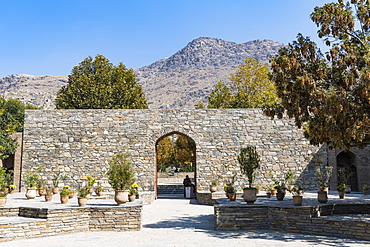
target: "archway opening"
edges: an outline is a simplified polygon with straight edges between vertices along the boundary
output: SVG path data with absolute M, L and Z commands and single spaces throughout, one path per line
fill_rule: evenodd
M 184 178 L 188 175 L 194 185 L 194 189 L 192 197 L 195 197 L 196 191 L 195 192 L 196 184 L 196 145 L 194 140 L 185 134 L 178 132 L 171 132 L 157 139 L 155 149 L 156 147 L 156 162 L 157 166 L 156 177 L 156 198 L 159 195 L 175 197 L 185 196 L 185 193 L 183 184 Z
M 347 151 L 343 151 L 337 155 L 337 167 L 338 175 L 337 173 L 338 179 L 338 185 L 342 183 L 344 183 L 351 186 L 351 190 L 354 191 L 359 191 L 358 185 L 356 161 L 356 155 L 351 152 Z

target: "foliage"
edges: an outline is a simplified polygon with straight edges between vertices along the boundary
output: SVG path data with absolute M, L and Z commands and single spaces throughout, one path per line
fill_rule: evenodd
M 60 195 L 65 195 L 63 196 L 68 195 L 71 193 L 71 190 L 67 188 L 64 188 L 60 191 Z
M 337 188 L 338 191 L 344 191 L 347 187 L 345 183 L 342 183 L 338 185 Z
M 339 167 L 338 170 L 338 184 L 343 183 L 345 184 L 349 184 L 350 177 L 354 174 L 353 173 L 348 171 L 347 170 L 345 167 Z
M 45 187 L 46 193 L 47 194 L 53 194 L 52 189 L 50 186 L 46 186 L 48 187 Z
M 213 186 L 218 186 L 218 182 L 216 181 L 211 181 L 210 185 Z
M 57 188 L 59 185 L 59 183 L 61 179 L 64 180 L 63 178 L 65 178 L 65 176 L 63 176 L 62 177 L 61 172 L 59 172 L 55 174 L 52 176 L 52 181 L 54 188 Z
M 98 184 L 98 185 L 95 189 L 95 191 L 99 192 L 103 192 L 104 190 L 104 189 L 101 185 L 99 181 Z
M 235 74 L 230 74 L 230 88 L 224 82 L 220 81 L 212 91 L 210 94 L 208 101 L 208 108 L 259 108 L 264 107 L 266 108 L 277 104 L 279 101 L 273 82 L 269 78 L 268 73 L 269 69 L 267 64 L 263 64 L 253 58 L 249 57 L 243 63 L 238 66 L 238 69 Z
M 26 174 L 25 175 L 24 183 L 28 186 L 26 187 L 33 188 L 37 188 L 38 183 L 39 179 L 39 176 L 37 172 L 32 170 L 28 170 Z
M 0 190 L 3 190 L 10 187 L 13 181 L 13 175 L 12 171 L 9 171 L 5 168 L 0 168 Z
M 339 0 L 338 3 L 328 3 L 321 7 L 315 7 L 310 19 L 318 26 L 318 37 L 323 39 L 329 50 L 324 55 L 308 37 L 298 34 L 297 39 L 286 47 L 279 50 L 278 54 L 271 58 L 271 78 L 275 83 L 279 96 L 282 101 L 280 105 L 265 109 L 265 114 L 272 117 L 277 116 L 281 118 L 285 111 L 290 118 L 294 118 L 296 126 L 303 127 L 305 137 L 314 145 L 326 144 L 330 148 L 349 148 L 353 146 L 362 146 L 367 144 L 369 140 L 370 112 L 370 36 L 370 20 L 369 16 L 370 4 L 367 0 L 355 0 L 347 1 Z
M 366 191 L 370 189 L 370 186 L 365 184 L 362 188 L 365 192 Z
M 269 170 L 269 172 L 271 179 L 274 183 L 273 187 L 272 185 L 271 187 L 276 190 L 281 193 L 285 193 L 286 189 L 287 191 L 285 176 L 283 178 L 277 179 L 273 174 L 271 170 Z
M 134 172 L 132 167 L 132 163 L 130 159 L 128 154 L 121 151 L 112 157 L 112 158 L 109 162 L 110 167 L 108 173 L 107 173 L 109 180 L 109 182 L 113 189 L 118 190 L 128 190 L 130 187 L 135 181 Z
M 296 196 L 303 195 L 303 187 L 299 185 L 296 187 L 294 187 L 290 190 L 288 191 L 293 194 L 292 195 Z
M 235 189 L 234 182 L 235 184 L 237 174 L 235 174 L 230 178 L 228 178 L 225 180 L 224 189 L 227 193 L 235 193 Z
M 138 194 L 138 190 L 139 186 L 136 184 L 132 184 L 129 190 L 129 194 L 133 195 L 136 194 L 134 195 Z
M 326 187 L 328 187 L 328 183 L 331 175 L 332 175 L 332 171 L 333 167 L 329 166 L 317 166 L 315 169 L 315 174 L 318 180 L 318 184 L 319 188 Z
M 80 198 L 86 198 L 90 193 L 90 189 L 87 187 L 78 187 L 77 190 L 77 197 Z
M 93 187 L 96 181 L 96 178 L 95 178 L 91 175 L 87 175 L 87 182 L 88 186 L 92 187 L 92 185 Z
M 249 188 L 251 188 L 253 183 L 255 179 L 256 170 L 260 167 L 260 157 L 257 151 L 255 146 L 248 146 L 245 148 L 241 148 L 240 153 L 237 159 L 240 164 L 240 168 L 242 173 L 247 176 L 249 184 Z
M 193 172 L 194 168 L 193 164 L 195 159 L 194 156 L 195 143 L 191 139 L 184 135 L 180 134 L 174 134 L 161 139 L 157 144 L 157 159 L 158 167 L 160 172 L 165 172 L 167 167 L 169 167 L 172 165 L 181 166 L 178 172 Z M 175 141 L 172 140 L 175 139 Z
M 292 170 L 289 170 L 285 175 L 285 181 L 290 185 L 294 185 L 295 181 L 296 181 L 296 177 Z
M 71 73 L 68 77 L 68 84 L 60 89 L 57 94 L 56 101 L 56 107 L 59 109 L 143 109 L 148 108 L 145 96 L 142 90 L 142 86 L 138 83 L 136 78 L 132 69 L 127 69 L 121 62 L 115 67 L 108 59 L 101 55 L 96 55 L 94 59 L 90 56 L 85 59 L 78 65 L 73 68 Z

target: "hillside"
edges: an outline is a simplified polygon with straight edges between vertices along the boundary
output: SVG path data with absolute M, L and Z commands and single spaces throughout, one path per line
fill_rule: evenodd
M 253 57 L 262 62 L 267 62 L 270 55 L 276 53 L 284 44 L 268 40 L 256 40 L 244 43 L 238 43 L 212 38 L 202 37 L 192 41 L 186 46 L 171 56 L 139 69 L 135 69 L 135 73 L 140 84 L 142 84 L 147 99 L 149 103 L 149 107 L 153 109 L 158 108 L 194 108 L 195 103 L 207 101 L 207 97 L 214 86 L 221 80 L 227 80 L 230 74 L 235 72 L 238 65 L 244 61 L 247 57 Z M 32 103 L 38 105 L 42 105 L 47 109 L 54 108 L 54 103 L 55 95 L 59 88 L 67 82 L 67 76 L 55 76 L 47 75 L 41 76 L 23 75 L 11 75 L 0 79 L 0 94 L 4 95 L 8 98 L 18 98 L 27 103 Z

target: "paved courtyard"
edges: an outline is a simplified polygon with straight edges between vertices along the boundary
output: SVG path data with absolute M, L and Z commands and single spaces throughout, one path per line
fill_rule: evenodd
M 180 195 L 172 196 L 168 195 L 162 197 L 155 201 L 150 205 L 145 205 L 143 211 L 143 228 L 141 231 L 129 232 L 86 232 L 31 239 L 18 240 L 1 243 L 1 247 L 37 246 L 48 247 L 69 247 L 73 246 L 80 247 L 87 246 L 91 247 L 100 246 L 178 246 L 246 246 L 250 247 L 257 246 L 329 246 L 370 246 L 370 242 L 321 236 L 307 235 L 273 231 L 215 231 L 213 225 L 213 206 L 199 205 L 196 200 L 183 199 Z M 306 192 L 305 197 L 310 197 L 310 194 Z M 351 197 L 357 197 L 357 195 L 352 194 Z M 12 203 L 20 203 L 15 201 Z

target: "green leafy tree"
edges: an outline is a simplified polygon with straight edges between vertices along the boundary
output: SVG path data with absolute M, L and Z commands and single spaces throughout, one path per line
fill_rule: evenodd
M 17 141 L 11 138 L 10 135 L 15 132 L 23 132 L 25 109 L 39 109 L 35 106 L 31 105 L 25 105 L 17 99 L 11 99 L 5 100 L 4 97 L 0 96 L 0 161 L 7 158 L 16 151 L 17 145 Z
M 160 140 L 157 144 L 157 162 L 159 169 L 157 169 L 161 172 L 165 172 L 167 167 L 168 167 L 175 163 L 174 160 L 175 147 L 173 142 L 169 136 L 168 136 Z
M 370 2 L 363 0 L 354 0 L 345 2 L 341 0 L 337 2 L 329 3 L 321 7 L 315 7 L 310 19 L 318 26 L 318 37 L 323 39 L 329 50 L 324 55 L 308 37 L 298 34 L 297 39 L 286 47 L 281 49 L 277 55 L 271 58 L 271 78 L 275 83 L 279 96 L 282 100 L 281 104 L 265 109 L 265 113 L 272 117 L 276 116 L 281 117 L 285 111 L 289 117 L 294 118 L 296 126 L 303 127 L 305 136 L 313 145 L 327 144 L 329 148 L 359 146 L 369 143 L 370 109 L 370 46 L 369 42 L 370 16 Z
M 233 96 L 231 92 L 227 86 L 223 81 L 219 81 L 218 83 L 213 90 L 212 90 L 208 99 L 208 108 L 233 108 L 234 100 Z
M 187 137 L 183 135 L 177 135 L 177 138 L 175 144 L 175 159 L 177 164 L 181 164 L 186 165 L 187 169 L 184 170 L 188 171 L 194 171 L 193 165 L 194 161 L 194 151 L 195 145 L 193 141 L 192 141 Z
M 272 81 L 270 80 L 268 75 L 269 69 L 267 64 L 263 64 L 253 58 L 247 58 L 243 63 L 238 66 L 238 69 L 235 74 L 231 74 L 229 86 L 221 81 L 219 82 L 211 93 L 208 100 L 208 108 L 254 108 L 269 107 L 278 103 L 279 101 L 276 90 Z
M 72 73 L 68 77 L 68 84 L 60 89 L 57 94 L 56 101 L 56 107 L 59 109 L 143 109 L 148 108 L 146 99 L 141 86 L 137 81 L 132 69 L 127 69 L 121 62 L 116 66 L 110 63 L 108 59 L 101 55 L 97 55 L 95 58 L 89 57 L 84 60 L 77 66 L 72 69 Z

